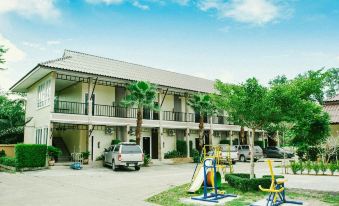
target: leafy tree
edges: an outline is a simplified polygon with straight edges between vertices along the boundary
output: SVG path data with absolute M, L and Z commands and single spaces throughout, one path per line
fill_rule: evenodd
M 3 143 L 16 143 L 22 141 L 23 134 L 23 130 L 25 123 L 24 114 L 25 116 L 24 107 L 24 100 L 22 99 L 15 99 L 13 100 L 9 98 L 6 94 L 0 94 L 0 142 Z
M 145 108 L 148 109 L 156 110 L 159 108 L 155 105 L 156 93 L 156 86 L 148 82 L 144 81 L 139 81 L 129 85 L 127 89 L 130 92 L 122 102 L 123 106 L 136 106 L 137 108 L 136 137 L 136 143 L 140 145 L 141 134 L 142 124 L 143 115 L 143 111 Z
M 274 120 L 275 114 L 276 112 L 272 106 L 271 100 L 269 94 L 269 90 L 265 87 L 259 84 L 256 78 L 250 78 L 244 83 L 237 85 L 225 84 L 217 80 L 216 86 L 217 90 L 218 90 L 223 102 L 220 106 L 227 111 L 228 115 L 239 122 L 241 122 L 247 127 L 252 129 L 252 135 L 250 138 L 251 164 L 251 178 L 254 178 L 254 160 L 253 156 L 254 152 L 254 138 L 256 130 L 262 128 Z
M 195 112 L 195 113 L 199 114 L 199 149 L 201 150 L 203 146 L 204 141 L 203 136 L 204 138 L 204 118 L 210 115 L 214 114 L 217 109 L 215 104 L 213 102 L 211 95 L 206 94 L 202 94 L 198 93 L 200 94 L 195 94 L 191 96 L 188 100 L 188 105 L 192 107 Z
M 5 63 L 6 62 L 4 58 L 3 57 L 3 53 L 4 55 L 7 51 L 6 47 L 5 49 L 4 46 L 0 45 L 0 65 Z

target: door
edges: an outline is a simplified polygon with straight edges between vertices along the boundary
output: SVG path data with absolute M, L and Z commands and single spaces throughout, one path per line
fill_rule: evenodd
M 158 159 L 158 130 L 159 129 L 155 128 L 153 129 L 152 130 L 152 134 L 151 138 L 152 140 L 151 139 L 152 143 L 152 159 Z
M 177 121 L 182 121 L 182 114 L 181 116 L 182 109 L 182 105 L 181 100 L 179 95 L 174 95 L 174 120 Z
M 143 150 L 144 154 L 150 156 L 150 137 L 143 137 Z

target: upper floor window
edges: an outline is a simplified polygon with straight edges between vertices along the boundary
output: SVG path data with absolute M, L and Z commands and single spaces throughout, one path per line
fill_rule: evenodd
M 49 80 L 45 81 L 45 82 L 38 86 L 38 94 L 37 107 L 40 108 L 46 106 L 48 106 L 50 103 L 50 99 L 51 81 Z

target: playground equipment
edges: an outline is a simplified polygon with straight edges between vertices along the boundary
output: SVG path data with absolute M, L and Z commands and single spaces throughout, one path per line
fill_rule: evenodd
M 214 176 L 212 175 L 211 162 L 207 162 L 207 167 L 209 168 L 206 168 L 207 180 L 206 182 L 208 186 L 212 186 L 213 178 L 213 177 L 217 177 L 215 182 L 217 186 L 219 186 L 225 181 L 223 177 L 225 176 L 226 172 L 226 165 L 222 164 L 221 165 L 223 159 L 222 154 L 222 148 L 219 146 L 205 145 L 202 151 L 200 159 L 201 161 L 197 163 L 193 174 L 190 187 L 187 192 L 193 193 L 200 189 L 201 186 L 204 182 L 204 168 L 205 160 L 208 159 L 213 159 L 215 160 L 216 168 L 213 172 L 217 173 Z M 229 165 L 230 167 L 230 171 L 228 172 L 232 173 L 233 172 L 232 161 L 230 157 L 230 148 L 228 145 L 228 151 L 226 151 L 226 161 Z
M 218 189 L 221 185 L 218 186 L 217 168 L 216 165 L 216 159 L 210 158 L 204 160 L 203 165 L 204 186 L 204 192 L 203 196 L 199 197 L 193 197 L 190 199 L 196 200 L 210 202 L 218 203 L 220 199 L 222 199 L 228 197 L 236 197 L 236 195 L 228 194 L 224 194 L 224 192 L 220 190 L 218 194 Z M 210 181 L 211 187 L 208 186 L 208 174 L 210 174 Z M 213 193 L 208 194 L 208 189 L 212 189 Z M 210 171 L 209 173 L 207 172 Z
M 270 188 L 267 189 L 262 187 L 263 186 L 259 185 L 259 189 L 262 191 L 267 192 L 269 193 L 269 197 L 267 198 L 267 202 L 266 206 L 276 206 L 280 205 L 284 203 L 295 204 L 300 205 L 304 204 L 302 202 L 286 200 L 284 183 L 287 181 L 284 179 L 276 179 L 273 170 L 272 166 L 272 162 L 271 160 L 267 160 L 270 171 L 271 179 L 272 180 L 271 183 Z
M 77 170 L 83 169 L 82 168 L 82 164 L 83 160 L 82 153 L 71 153 L 72 160 L 73 162 L 70 166 L 70 168 Z

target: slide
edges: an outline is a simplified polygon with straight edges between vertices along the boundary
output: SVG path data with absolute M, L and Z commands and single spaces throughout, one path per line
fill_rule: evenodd
M 202 165 L 203 164 L 199 164 L 196 169 L 193 180 L 192 181 L 191 185 L 188 191 L 189 193 L 193 193 L 200 189 L 204 181 L 204 169 Z M 207 165 L 211 165 L 211 162 L 207 162 L 206 166 Z M 207 173 L 212 169 L 209 169 L 211 168 L 207 169 Z

